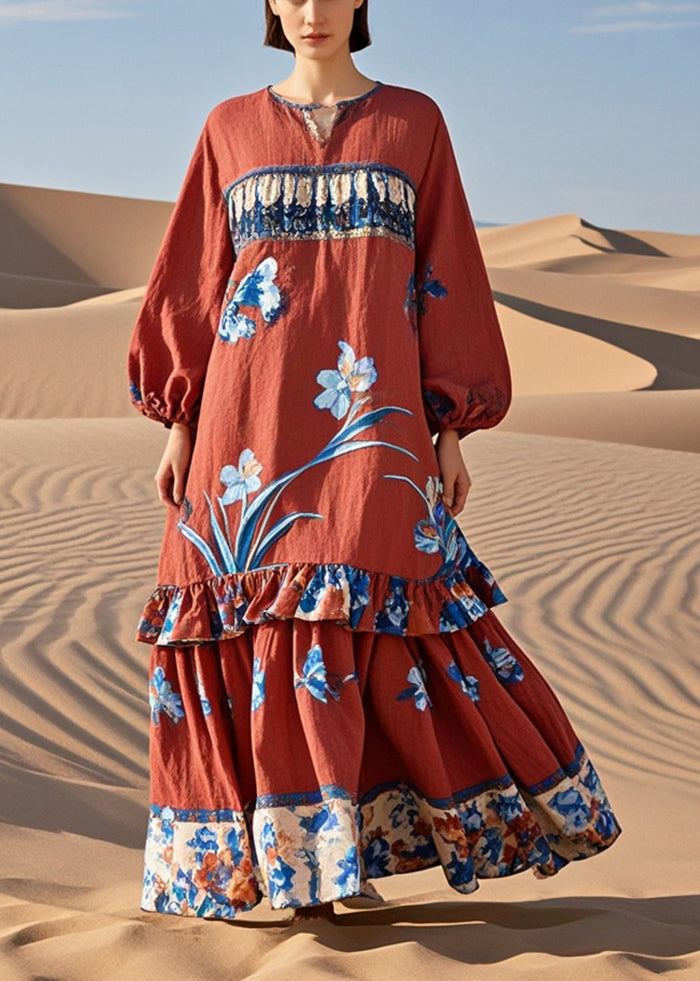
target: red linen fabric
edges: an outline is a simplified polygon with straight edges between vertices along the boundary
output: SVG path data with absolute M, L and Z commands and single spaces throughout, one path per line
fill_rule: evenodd
M 308 905 L 357 894 L 371 878 L 441 863 L 453 888 L 470 893 L 479 877 L 510 874 L 528 866 L 543 875 L 609 846 L 621 831 L 596 772 L 551 688 L 494 617 L 492 608 L 506 598 L 445 508 L 433 434 L 446 427 L 464 435 L 499 423 L 511 398 L 509 366 L 482 256 L 444 118 L 435 101 L 415 90 L 378 82 L 365 95 L 339 102 L 330 135 L 321 132 L 313 109 L 281 98 L 270 86 L 226 101 L 213 109 L 198 140 L 135 326 L 128 357 L 131 398 L 140 413 L 165 425 L 187 423 L 195 435 L 182 508 L 167 512 L 156 587 L 143 610 L 137 637 L 152 645 L 150 668 L 152 794 L 142 907 L 177 914 L 231 918 L 268 895 L 273 906 Z

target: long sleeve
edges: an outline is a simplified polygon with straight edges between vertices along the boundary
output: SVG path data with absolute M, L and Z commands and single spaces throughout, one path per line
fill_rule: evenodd
M 195 426 L 208 359 L 216 334 L 222 302 L 234 260 L 234 251 L 229 230 L 226 205 L 219 179 L 208 127 L 209 119 L 198 140 L 153 269 L 131 340 L 128 355 L 128 372 L 131 403 L 147 417 L 162 422 L 168 429 L 176 422 Z
M 419 339 L 422 390 L 426 417 L 432 435 L 445 428 L 456 429 L 460 438 L 475 430 L 494 426 L 505 416 L 511 400 L 511 379 L 507 355 L 480 246 L 463 187 L 451 141 L 444 118 L 438 108 L 437 124 L 426 166 L 416 191 L 416 270 L 408 286 L 407 311 Z

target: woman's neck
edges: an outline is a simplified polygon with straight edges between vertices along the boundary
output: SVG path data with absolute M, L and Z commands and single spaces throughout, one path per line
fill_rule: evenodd
M 288 77 L 272 87 L 281 95 L 293 101 L 308 103 L 332 104 L 343 99 L 355 97 L 362 94 L 374 85 L 375 81 L 365 76 L 357 70 L 351 58 L 344 58 L 335 62 L 320 62 L 308 59 L 301 59 L 297 56 L 294 69 Z

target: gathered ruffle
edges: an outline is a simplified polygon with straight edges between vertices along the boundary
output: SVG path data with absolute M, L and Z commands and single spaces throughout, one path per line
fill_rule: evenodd
M 188 649 L 153 647 L 150 658 L 149 700 L 151 711 L 151 804 L 144 870 L 143 909 L 191 916 L 232 918 L 267 895 L 273 908 L 309 906 L 357 895 L 369 880 L 441 866 L 450 886 L 464 895 L 477 889 L 479 879 L 510 876 L 530 867 L 538 878 L 554 875 L 569 862 L 592 856 L 608 848 L 622 832 L 598 773 L 549 684 L 491 612 L 462 632 L 429 637 L 405 638 L 340 630 L 332 624 L 285 620 L 233 640 Z
M 296 618 L 315 621 L 329 620 L 348 629 L 408 636 L 454 632 L 473 624 L 492 607 L 507 600 L 490 571 L 469 549 L 462 560 L 439 578 L 417 580 L 366 570 L 344 563 L 319 564 L 307 562 L 288 563 L 226 575 L 182 586 L 164 585 L 158 586 L 147 602 L 138 626 L 137 639 L 143 642 L 174 646 L 204 643 L 237 636 L 252 626 L 274 620 Z

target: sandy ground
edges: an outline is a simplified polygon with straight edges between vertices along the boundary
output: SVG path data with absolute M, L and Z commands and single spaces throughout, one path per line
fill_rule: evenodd
M 541 882 L 528 871 L 505 880 L 484 881 L 471 897 L 458 897 L 437 869 L 378 882 L 390 905 L 374 912 L 338 908 L 341 921 L 291 927 L 263 907 L 236 925 L 146 914 L 138 908 L 148 795 L 146 648 L 133 642 L 136 617 L 152 588 L 162 523 L 152 478 L 167 433 L 132 410 L 125 391 L 124 358 L 133 320 L 169 210 L 168 204 L 0 186 L 0 348 L 4 353 L 0 405 L 0 606 L 2 613 L 0 667 L 0 976 L 4 979 L 136 979 L 157 976 L 186 979 L 343 978 L 636 979 L 668 972 L 700 978 L 700 846 L 695 830 L 700 810 L 699 673 L 700 481 L 700 238 L 595 228 L 572 214 L 480 232 L 513 366 L 516 398 L 508 419 L 497 429 L 461 442 L 475 485 L 459 523 L 510 597 L 498 614 L 537 663 L 558 695 L 600 772 L 625 833 L 612 849 Z M 94 228 L 109 225 L 112 244 L 94 249 Z

